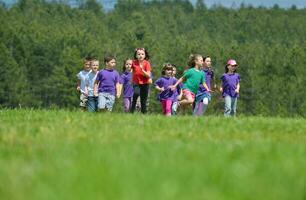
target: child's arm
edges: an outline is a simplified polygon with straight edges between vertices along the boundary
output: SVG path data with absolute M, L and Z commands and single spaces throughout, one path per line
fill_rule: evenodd
M 238 83 L 236 88 L 235 91 L 235 92 L 239 94 L 240 88 L 240 83 Z
M 119 98 L 120 98 L 122 85 L 118 82 L 116 84 L 116 97 Z
M 177 100 L 181 100 L 182 99 L 182 95 L 183 95 L 182 89 L 180 89 L 179 96 L 178 94 Z
M 159 87 L 157 84 L 155 87 L 159 92 L 163 92 L 165 90 L 164 87 Z
M 208 92 L 212 91 L 210 90 L 205 82 L 203 82 L 203 85 L 207 92 Z
M 144 76 L 147 78 L 151 78 L 151 73 L 149 70 L 148 72 L 144 70 L 142 62 L 141 64 L 139 64 L 140 67 Z
M 174 91 L 179 84 L 183 82 L 184 78 L 185 77 L 181 77 L 181 78 L 177 80 L 177 82 L 173 85 L 168 87 L 173 91 Z
M 77 81 L 77 89 L 76 87 L 77 91 L 80 91 L 80 84 L 81 82 L 79 78 Z
M 100 83 L 96 80 L 95 80 L 94 84 L 94 88 L 93 91 L 94 89 L 93 93 L 94 91 L 94 96 L 98 96 L 98 83 Z
M 223 92 L 222 82 L 221 82 L 219 90 L 222 94 Z

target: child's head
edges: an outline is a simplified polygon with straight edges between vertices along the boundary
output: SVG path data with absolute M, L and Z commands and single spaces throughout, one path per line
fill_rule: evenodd
M 134 59 L 136 59 L 140 61 L 147 60 L 149 60 L 149 54 L 145 48 L 136 48 L 134 52 Z
M 104 57 L 104 62 L 107 69 L 113 69 L 116 65 L 116 58 L 112 55 L 108 55 Z
M 91 68 L 91 61 L 92 59 L 88 57 L 84 59 L 83 67 L 85 71 L 89 71 Z
M 194 68 L 192 67 L 198 68 L 202 66 L 203 64 L 203 56 L 199 54 L 192 54 L 189 56 L 189 60 L 188 63 L 187 63 L 190 68 Z
M 95 59 L 94 58 L 91 62 L 91 68 L 92 72 L 96 73 L 98 71 L 99 67 L 99 60 Z
M 177 73 L 177 71 L 176 66 L 172 64 L 173 68 L 172 69 L 172 76 L 175 77 Z
M 166 64 L 163 64 L 162 73 L 163 76 L 168 76 L 168 77 L 172 76 L 173 68 L 172 64 L 168 63 L 164 63 Z
M 125 71 L 130 72 L 131 72 L 132 60 L 133 59 L 127 58 L 126 58 L 123 63 L 123 72 L 127 72 Z
M 203 66 L 209 68 L 211 68 L 211 62 L 212 64 L 211 57 L 210 56 L 206 56 L 204 57 L 203 58 Z
M 228 60 L 226 65 L 225 68 L 225 73 L 231 72 L 229 73 L 235 73 L 238 65 L 236 61 L 232 59 Z

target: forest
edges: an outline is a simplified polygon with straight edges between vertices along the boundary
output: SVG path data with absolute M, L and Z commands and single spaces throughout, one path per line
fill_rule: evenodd
M 219 5 L 208 8 L 203 0 L 198 0 L 195 6 L 187 0 L 155 0 L 151 1 L 135 0 L 119 0 L 112 11 L 105 12 L 102 6 L 95 0 L 80 1 L 79 5 L 73 7 L 64 2 L 37 0 L 20 0 L 10 8 L 1 3 L 0 9 L 0 108 L 65 108 L 70 109 L 77 108 L 79 101 L 76 89 L 76 75 L 82 68 L 84 58 L 88 56 L 95 57 L 100 60 L 100 68 L 103 68 L 103 58 L 106 53 L 114 54 L 117 58 L 117 70 L 121 73 L 124 58 L 132 57 L 136 47 L 143 47 L 148 50 L 155 80 L 160 76 L 162 63 L 169 62 L 176 65 L 180 76 L 185 68 L 190 53 L 197 53 L 211 56 L 217 83 L 224 72 L 224 67 L 227 60 L 233 58 L 240 64 L 237 71 L 241 77 L 241 88 L 238 103 L 238 114 L 249 115 L 293 117 L 306 117 L 306 111 L 306 9 L 298 9 L 294 6 L 288 9 L 283 9 L 276 5 L 272 8 L 247 6 L 243 4 L 238 8 L 226 8 Z M 208 114 L 222 114 L 223 103 L 219 93 L 215 92 L 212 101 L 208 110 Z M 156 92 L 152 86 L 149 111 L 157 114 L 160 110 L 160 106 L 156 99 Z

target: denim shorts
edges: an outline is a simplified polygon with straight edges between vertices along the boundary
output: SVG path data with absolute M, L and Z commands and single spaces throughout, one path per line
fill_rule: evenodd
M 102 92 L 98 94 L 98 108 L 101 109 L 107 109 L 108 111 L 112 111 L 113 105 L 115 101 L 115 96 L 111 94 Z

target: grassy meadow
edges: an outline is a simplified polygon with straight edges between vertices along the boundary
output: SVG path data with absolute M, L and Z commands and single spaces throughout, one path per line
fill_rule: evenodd
M 222 200 L 233 199 L 306 199 L 306 120 L 301 118 L 280 118 L 246 117 L 228 118 L 208 116 L 196 118 L 189 116 L 184 116 L 169 118 L 156 115 L 125 114 L 111 113 L 94 114 L 60 110 L 0 110 L 0 199 L 15 200 L 31 199 L 35 200 L 50 199 L 122 199 L 126 200 L 145 199 L 151 200 L 160 199 L 218 199 Z

